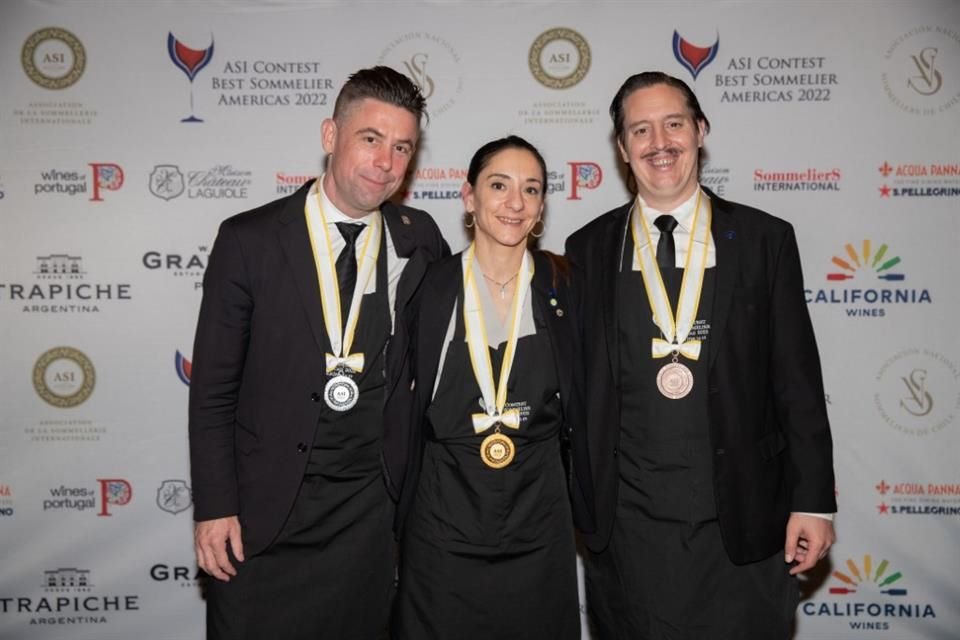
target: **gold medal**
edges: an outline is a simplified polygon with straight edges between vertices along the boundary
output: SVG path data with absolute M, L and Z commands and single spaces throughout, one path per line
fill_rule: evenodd
M 679 399 L 684 397 L 689 394 L 692 389 L 694 381 L 693 375 L 690 369 L 682 363 L 676 362 L 670 362 L 662 367 L 657 374 L 657 387 L 661 394 L 670 399 Z
M 482 441 L 480 449 L 482 461 L 489 467 L 496 469 L 500 469 L 510 464 L 515 456 L 515 447 L 511 439 L 503 433 L 498 431 L 489 435 Z

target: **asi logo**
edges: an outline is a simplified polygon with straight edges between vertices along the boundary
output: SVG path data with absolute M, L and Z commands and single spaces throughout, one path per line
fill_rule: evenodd
M 838 304 L 846 306 L 846 315 L 850 317 L 885 317 L 888 305 L 932 304 L 932 299 L 929 290 L 898 286 L 890 286 L 885 283 L 903 283 L 908 279 L 902 269 L 900 256 L 894 254 L 885 242 L 875 249 L 871 239 L 864 239 L 859 248 L 850 243 L 845 244 L 842 252 L 831 259 L 832 270 L 826 274 L 826 281 L 839 284 L 833 288 L 813 290 L 805 289 L 807 304 Z M 848 287 L 841 284 L 851 281 L 854 286 Z
M 588 73 L 591 63 L 591 51 L 588 43 L 584 37 L 576 31 L 563 27 L 550 29 L 540 34 L 531 45 L 528 55 L 529 69 L 536 80 L 545 87 L 561 90 L 570 88 L 583 80 Z
M 714 44 L 708 47 L 695 45 L 686 40 L 675 30 L 673 36 L 672 44 L 674 56 L 680 64 L 692 74 L 695 81 L 699 73 L 715 59 L 719 49 L 719 33 Z
M 156 504 L 161 510 L 175 515 L 189 509 L 192 504 L 192 496 L 190 488 L 184 480 L 175 479 L 173 480 L 164 480 L 157 490 Z
M 72 33 L 62 28 L 48 27 L 32 33 L 25 42 L 21 51 L 21 63 L 25 73 L 38 86 L 51 90 L 60 90 L 70 87 L 80 79 L 84 72 L 86 64 L 86 53 L 81 41 Z
M 176 372 L 179 378 L 185 385 L 189 386 L 191 381 L 192 365 L 191 361 L 184 356 L 177 349 L 175 356 L 175 366 Z
M 802 603 L 800 609 L 804 615 L 812 617 L 831 617 L 853 630 L 890 630 L 899 624 L 915 624 L 920 620 L 937 618 L 937 613 L 930 602 L 920 602 L 910 599 L 908 586 L 902 571 L 895 569 L 886 558 L 875 564 L 872 554 L 865 554 L 859 566 L 853 558 L 846 560 L 844 570 L 833 571 L 834 582 L 829 589 L 830 600 L 818 602 L 813 600 Z
M 96 376 L 92 362 L 84 353 L 72 347 L 66 346 L 58 346 L 43 353 L 35 363 L 32 377 L 35 391 L 42 400 L 57 408 L 70 408 L 78 406 L 87 400 L 94 391 Z
M 168 31 L 167 48 L 171 60 L 187 77 L 190 83 L 190 115 L 182 119 L 181 122 L 188 123 L 199 123 L 204 121 L 194 114 L 194 105 L 193 84 L 197 74 L 212 61 L 214 50 L 214 43 L 212 33 L 209 47 L 202 49 L 193 49 L 180 42 L 172 33 Z

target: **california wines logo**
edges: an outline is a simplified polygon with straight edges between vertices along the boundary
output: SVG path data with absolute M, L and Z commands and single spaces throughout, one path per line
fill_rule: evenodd
M 831 269 L 826 275 L 827 283 L 837 283 L 831 287 L 805 290 L 807 304 L 844 305 L 847 317 L 884 317 L 889 307 L 895 305 L 931 304 L 932 298 L 928 289 L 903 286 L 893 283 L 904 283 L 908 279 L 902 267 L 902 259 L 891 250 L 888 244 L 882 243 L 878 246 L 870 239 L 864 239 L 859 246 L 849 243 L 845 244 L 842 251 L 831 258 Z

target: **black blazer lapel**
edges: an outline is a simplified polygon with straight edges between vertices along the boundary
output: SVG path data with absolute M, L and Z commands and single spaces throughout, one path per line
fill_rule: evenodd
M 553 281 L 553 271 L 549 259 L 540 252 L 534 253 L 535 271 L 531 286 L 535 304 L 539 305 L 540 314 L 546 321 L 561 389 L 561 397 L 567 398 L 572 392 L 573 347 L 576 343 L 572 325 L 564 316 L 558 315 L 558 311 L 562 313 L 571 300 L 567 300 L 558 295 L 559 287 L 555 287 Z M 551 298 L 557 301 L 557 307 L 550 304 Z
M 330 343 L 325 329 L 322 306 L 315 262 L 309 237 L 305 214 L 306 197 L 313 182 L 312 180 L 301 187 L 287 202 L 278 219 L 279 225 L 277 233 L 281 246 L 289 264 L 303 306 L 318 348 L 325 353 L 330 350 Z
M 415 292 L 425 273 L 427 267 L 432 260 L 431 256 L 418 240 L 413 224 L 412 219 L 391 203 L 387 202 L 381 208 L 385 224 L 398 257 L 407 259 L 407 263 L 404 267 L 403 273 L 398 283 L 394 307 L 395 315 L 399 318 Z M 433 259 L 440 257 L 436 255 Z
M 449 259 L 454 265 L 443 262 L 444 268 L 438 270 L 437 277 L 428 279 L 425 283 L 426 289 L 420 297 L 421 305 L 426 305 L 426 311 L 421 310 L 418 316 L 418 332 L 416 384 L 422 410 L 430 402 L 438 373 L 439 361 L 450 320 L 462 281 L 462 265 L 460 254 Z M 416 415 L 423 415 L 421 410 Z
M 600 277 L 600 283 L 587 282 L 584 286 L 599 286 L 601 293 L 601 305 L 603 313 L 605 335 L 612 378 L 616 385 L 619 385 L 620 374 L 619 357 L 620 352 L 618 322 L 618 297 L 616 293 L 618 276 L 620 272 L 625 238 L 625 233 L 629 232 L 627 226 L 633 202 L 624 205 L 611 219 L 612 223 L 606 231 L 600 258 L 604 263 L 604 268 L 597 271 Z M 588 335 L 583 339 L 591 339 Z
M 710 193 L 712 210 L 711 234 L 716 246 L 716 267 L 717 271 L 711 333 L 710 337 L 712 344 L 709 348 L 709 363 L 712 367 L 719 352 L 729 318 L 731 304 L 740 264 L 740 253 L 739 226 L 735 218 L 727 207 L 725 202 Z

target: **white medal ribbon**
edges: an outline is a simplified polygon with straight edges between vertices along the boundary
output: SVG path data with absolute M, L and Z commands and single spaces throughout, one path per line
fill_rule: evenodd
M 462 262 L 464 293 L 464 321 L 469 354 L 475 378 L 480 388 L 486 413 L 477 413 L 472 415 L 475 433 L 481 433 L 500 423 L 509 428 L 520 429 L 520 412 L 516 409 L 505 410 L 508 382 L 516 350 L 521 316 L 534 272 L 532 260 L 529 251 L 524 251 L 511 310 L 508 337 L 496 390 L 494 391 L 493 373 L 484 319 L 473 269 L 475 246 L 473 242 L 463 255 Z
M 315 198 L 308 198 L 305 210 L 309 237 L 314 256 L 321 296 L 325 327 L 333 353 L 326 353 L 326 370 L 328 374 L 344 368 L 356 373 L 362 372 L 364 365 L 364 354 L 350 352 L 358 321 L 364 292 L 375 270 L 381 242 L 382 218 L 379 211 L 373 216 L 362 247 L 358 254 L 358 264 L 356 284 L 345 326 L 341 326 L 341 304 L 332 245 L 329 235 L 318 182 L 315 187 Z
M 680 354 L 692 360 L 700 358 L 701 341 L 687 339 L 695 321 L 703 285 L 709 247 L 712 210 L 708 200 L 705 211 L 701 212 L 702 191 L 698 191 L 697 199 L 676 315 L 674 315 L 658 265 L 648 226 L 637 201 L 631 214 L 631 228 L 636 256 L 644 282 L 649 304 L 653 312 L 654 321 L 666 339 L 653 338 L 651 348 L 652 358 L 661 358 L 673 354 Z

